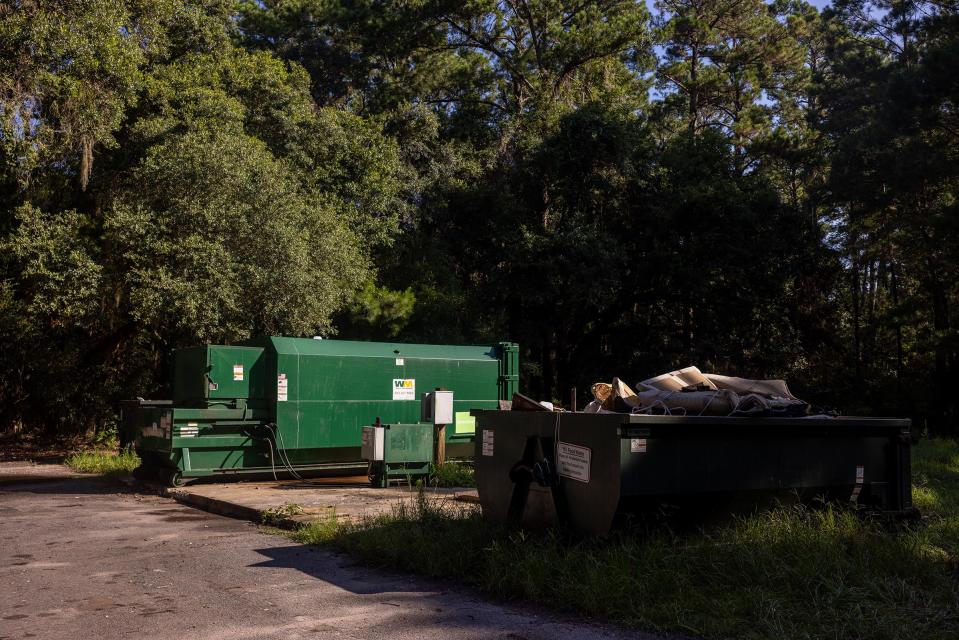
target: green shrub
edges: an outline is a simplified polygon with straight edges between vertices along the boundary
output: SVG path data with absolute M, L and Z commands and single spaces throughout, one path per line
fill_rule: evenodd
M 119 446 L 119 433 L 115 424 L 96 432 L 90 439 L 90 444 L 99 449 L 117 449 Z
M 445 487 L 475 487 L 474 467 L 471 462 L 447 462 L 440 465 L 431 465 L 430 471 L 431 483 L 434 486 Z

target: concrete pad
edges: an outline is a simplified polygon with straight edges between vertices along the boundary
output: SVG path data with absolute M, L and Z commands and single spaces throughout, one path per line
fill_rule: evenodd
M 259 522 L 267 510 L 280 508 L 285 505 L 296 504 L 302 509 L 302 514 L 285 519 L 277 524 L 293 527 L 318 518 L 335 517 L 339 520 L 352 521 L 388 513 L 404 502 L 411 504 L 417 497 L 419 489 L 410 486 L 383 488 L 371 487 L 365 476 L 260 482 L 199 483 L 180 488 L 167 489 L 166 494 L 179 502 L 222 515 Z M 468 488 L 428 488 L 424 491 L 432 500 L 440 500 L 451 508 L 471 508 L 477 501 L 477 490 Z
M 88 478 L 96 476 L 89 474 L 79 473 L 61 464 L 40 464 L 22 461 L 14 462 L 0 462 L 0 485 L 8 485 L 13 484 Z

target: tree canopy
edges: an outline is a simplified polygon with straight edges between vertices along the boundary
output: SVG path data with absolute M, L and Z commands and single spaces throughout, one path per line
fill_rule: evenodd
M 109 428 L 122 398 L 167 393 L 170 349 L 205 342 L 230 342 L 263 333 L 419 341 L 521 343 L 523 388 L 538 397 L 565 402 L 569 389 L 616 375 L 637 379 L 689 364 L 745 376 L 787 377 L 797 393 L 818 404 L 854 413 L 905 415 L 942 432 L 957 432 L 957 400 L 949 385 L 959 372 L 959 161 L 959 5 L 953 0 L 840 0 L 820 10 L 802 0 L 584 0 L 415 0 L 397 3 L 327 0 L 22 1 L 0 3 L 0 367 L 0 428 L 73 431 Z

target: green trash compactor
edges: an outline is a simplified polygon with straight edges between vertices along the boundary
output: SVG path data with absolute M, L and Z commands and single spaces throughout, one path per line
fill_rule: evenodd
M 121 443 L 134 448 L 143 461 L 141 472 L 156 475 L 175 486 L 187 479 L 218 475 L 312 471 L 365 472 L 368 464 L 361 456 L 361 429 L 376 422 L 396 424 L 416 423 L 421 417 L 421 394 L 440 388 L 454 392 L 453 420 L 445 427 L 445 450 L 450 457 L 471 455 L 474 430 L 473 409 L 496 409 L 499 400 L 511 398 L 518 384 L 518 345 L 503 342 L 489 347 L 384 343 L 278 337 L 267 337 L 236 345 L 215 345 L 178 349 L 174 353 L 172 401 L 134 400 L 122 405 Z

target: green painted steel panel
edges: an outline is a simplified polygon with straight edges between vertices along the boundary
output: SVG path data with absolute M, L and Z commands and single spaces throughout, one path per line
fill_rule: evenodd
M 422 359 L 463 360 L 485 361 L 489 359 L 498 360 L 498 354 L 495 347 L 485 346 L 443 345 L 334 340 L 282 337 L 271 337 L 265 339 L 277 354 L 308 356 L 342 356 L 352 358 L 402 358 L 406 357 Z M 246 343 L 262 346 L 262 338 Z
M 433 461 L 434 428 L 431 423 L 419 423 L 415 424 L 399 424 L 385 425 L 384 442 L 384 460 L 385 464 L 402 463 L 421 463 L 428 464 Z
M 208 360 L 208 346 L 176 349 L 173 356 L 174 363 L 173 372 L 173 400 L 175 404 L 180 405 L 204 400 L 207 396 L 208 382 L 206 376 Z
M 209 353 L 210 380 L 217 386 L 215 390 L 211 388 L 208 397 L 212 400 L 219 399 L 250 398 L 263 397 L 266 392 L 266 360 L 261 348 L 238 346 L 210 346 Z
M 203 347 L 193 347 L 174 350 L 174 401 L 177 405 L 202 403 L 208 401 L 259 398 L 266 397 L 266 361 L 263 348 L 247 346 L 210 345 Z
M 265 345 L 275 361 L 276 385 L 270 392 L 270 400 L 275 403 L 275 421 L 282 441 L 288 449 L 359 447 L 362 427 L 379 417 L 385 423 L 411 423 L 419 420 L 421 395 L 438 387 L 454 391 L 454 411 L 463 412 L 480 408 L 496 408 L 498 400 L 515 391 L 515 380 L 501 378 L 506 370 L 510 376 L 518 367 L 518 350 L 510 343 L 494 346 L 431 345 L 286 338 L 272 337 Z M 472 433 L 456 434 L 455 425 L 447 429 L 447 440 L 472 439 Z M 397 381 L 412 381 L 411 386 L 395 388 Z

